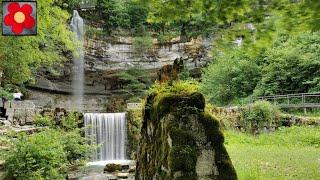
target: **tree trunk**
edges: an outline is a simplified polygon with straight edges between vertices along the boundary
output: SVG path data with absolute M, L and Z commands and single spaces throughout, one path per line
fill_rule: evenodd
M 186 25 L 188 23 L 183 22 L 181 27 L 180 34 L 180 41 L 182 42 L 186 42 L 188 38 L 187 39 Z

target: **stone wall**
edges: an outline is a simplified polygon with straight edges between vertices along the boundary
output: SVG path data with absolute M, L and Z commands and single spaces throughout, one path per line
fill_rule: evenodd
M 12 125 L 17 125 L 21 126 L 26 125 L 31 125 L 33 121 L 34 116 L 40 112 L 40 109 L 36 107 L 34 103 L 31 101 L 7 101 L 4 106 L 5 114 L 6 118 L 11 124 Z
M 198 93 L 180 95 L 174 94 L 152 94 L 148 96 L 144 111 L 144 118 L 141 133 L 141 138 L 137 155 L 136 179 L 237 179 L 237 176 L 227 152 L 223 144 L 224 140 L 223 134 L 220 130 L 219 122 L 211 116 L 204 112 L 205 104 L 204 96 Z

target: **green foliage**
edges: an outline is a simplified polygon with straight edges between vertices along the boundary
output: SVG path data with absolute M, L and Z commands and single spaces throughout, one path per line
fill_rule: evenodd
M 125 87 L 129 92 L 130 93 L 137 93 L 139 94 L 143 93 L 146 88 L 150 86 L 151 83 L 149 75 L 151 75 L 147 71 L 141 68 L 136 67 L 132 67 L 134 68 L 131 68 L 126 71 L 119 73 L 120 78 L 124 80 L 128 81 L 128 85 Z
M 81 129 L 76 129 L 74 130 L 67 132 L 69 133 L 64 133 L 61 142 L 64 146 L 64 151 L 66 155 L 66 157 L 69 163 L 73 164 L 78 163 L 83 163 L 80 161 L 86 160 L 87 156 L 88 156 L 88 152 L 91 152 L 92 149 L 95 148 L 87 144 L 86 138 L 85 138 L 81 136 L 83 130 Z
M 134 37 L 133 42 L 133 46 L 136 54 L 140 56 L 150 52 L 153 46 L 153 38 L 151 36 L 147 35 L 143 36 Z
M 157 39 L 158 43 L 163 44 L 170 43 L 170 41 L 174 38 L 176 38 L 179 34 L 175 31 L 171 31 L 167 32 L 161 33 L 157 36 Z
M 98 4 L 97 9 L 98 7 L 99 12 L 101 12 L 102 19 L 104 22 L 104 30 L 108 33 L 106 34 L 111 35 L 112 31 L 117 29 L 120 28 L 129 30 L 133 30 L 133 33 L 139 33 L 141 32 L 140 28 L 145 26 L 147 15 L 147 11 L 145 7 L 135 1 L 127 0 L 98 0 Z
M 197 81 L 192 80 L 189 80 L 185 81 L 174 81 L 171 86 L 167 83 L 161 83 L 157 82 L 148 90 L 148 94 L 154 93 L 159 94 L 189 94 L 193 93 L 198 92 L 199 86 Z
M 104 35 L 104 33 L 102 29 L 97 28 L 90 26 L 86 26 L 86 30 L 85 34 L 86 32 L 86 37 L 89 38 L 94 39 L 98 38 L 102 38 Z
M 162 28 L 167 27 L 174 25 L 175 27 L 179 27 L 182 39 L 185 39 L 187 34 L 187 30 L 195 21 L 199 22 L 203 19 L 201 15 L 203 9 L 203 5 L 202 1 L 161 1 L 153 0 L 149 1 L 141 0 L 139 1 L 144 4 L 148 9 L 148 17 L 147 22 L 154 24 L 161 24 Z
M 43 65 L 51 65 L 55 62 L 66 59 L 60 55 L 65 52 L 76 48 L 73 42 L 72 34 L 66 25 L 70 15 L 65 11 L 61 10 L 59 7 L 54 5 L 54 0 L 39 0 L 38 3 L 37 13 L 38 17 L 37 26 L 37 36 L 19 37 L 12 37 L 0 36 L 0 55 L 1 63 L 0 67 L 4 70 L 4 84 L 11 83 L 20 84 L 26 82 L 31 82 L 33 79 L 33 74 L 37 68 Z
M 135 160 L 136 158 L 136 151 L 138 148 L 139 141 L 141 137 L 141 129 L 143 120 L 142 113 L 142 109 L 138 110 L 129 110 L 127 115 L 128 123 L 128 146 L 127 150 L 130 157 L 130 158 Z
M 48 126 L 50 127 L 54 125 L 54 122 L 52 118 L 53 117 L 45 116 L 38 115 L 34 117 L 33 124 L 36 126 Z
M 79 114 L 78 114 L 74 112 L 69 112 L 67 116 L 66 117 L 62 117 L 60 124 L 60 127 L 65 130 L 68 131 L 74 130 L 78 127 L 79 121 L 80 117 L 79 119 Z
M 188 80 L 192 80 L 192 78 L 190 74 L 190 69 L 186 67 L 185 66 L 179 74 L 179 80 L 185 81 Z
M 256 96 L 257 95 L 284 94 L 300 92 L 311 92 L 320 90 L 320 78 L 319 80 L 320 72 L 319 73 L 320 65 L 320 32 L 313 33 L 303 33 L 299 36 L 295 37 L 284 35 L 279 36 L 277 40 L 271 48 L 266 51 L 261 59 L 262 69 L 262 73 L 263 75 L 261 80 L 255 91 Z
M 124 27 L 130 23 L 128 21 L 129 17 L 126 10 L 126 9 L 124 5 L 124 1 L 120 0 L 121 1 L 115 0 L 98 0 L 98 7 L 101 12 L 102 18 L 104 21 L 104 28 L 109 35 L 110 35 L 112 30 L 117 28 L 120 27 Z
M 7 89 L 0 87 L 0 97 L 4 97 L 10 100 L 13 99 L 13 94 L 8 91 Z
M 255 87 L 259 80 L 260 76 L 260 69 L 256 63 L 246 54 L 242 51 L 237 51 L 220 57 L 206 69 L 203 75 L 201 84 L 200 89 L 212 103 L 220 105 L 226 105 L 230 103 L 236 99 L 246 97 L 252 93 Z
M 13 141 L 14 147 L 10 152 L 6 160 L 6 168 L 9 174 L 18 179 L 32 179 L 35 177 L 45 177 L 55 179 L 63 179 L 63 177 L 60 173 L 62 174 L 66 165 L 67 161 L 63 146 L 60 141 L 60 136 L 58 131 L 52 130 L 47 130 L 40 133 L 30 136 L 22 135 L 15 141 Z
M 270 102 L 266 101 L 258 101 L 250 105 L 245 106 L 241 111 L 240 120 L 240 125 L 247 131 L 253 132 L 265 126 L 269 127 L 269 126 L 273 124 L 275 125 L 278 123 L 279 119 L 280 113 L 279 109 L 275 106 L 271 105 Z
M 76 130 L 67 132 L 55 129 L 45 129 L 44 131 L 32 135 L 18 134 L 17 139 L 12 140 L 12 149 L 7 154 L 5 164 L 8 174 L 12 177 L 23 180 L 32 179 L 65 179 L 66 177 L 67 169 L 70 165 L 86 159 L 87 157 L 87 153 L 91 150 L 90 146 L 86 144 L 85 138 L 81 137 L 79 130 Z

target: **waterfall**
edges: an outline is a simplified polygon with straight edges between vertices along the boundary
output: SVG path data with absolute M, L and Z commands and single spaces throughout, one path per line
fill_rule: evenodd
M 74 94 L 73 101 L 73 108 L 75 108 L 75 110 L 82 111 L 83 105 L 84 84 L 84 32 L 84 22 L 82 18 L 80 16 L 77 10 L 73 10 L 73 16 L 71 20 L 71 29 L 75 34 L 76 41 L 79 42 L 79 46 L 77 49 L 77 54 L 74 56 L 73 61 L 74 64 L 73 69 L 73 77 L 72 82 L 73 96 Z
M 89 144 L 97 146 L 98 148 L 94 150 L 92 156 L 91 161 L 98 161 L 121 160 L 126 160 L 126 145 L 127 135 L 126 120 L 125 113 L 84 113 L 85 131 L 85 135 L 89 140 Z

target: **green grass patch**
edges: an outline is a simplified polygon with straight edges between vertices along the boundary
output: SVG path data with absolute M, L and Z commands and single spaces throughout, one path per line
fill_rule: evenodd
M 239 179 L 249 180 L 250 179 L 319 179 L 320 175 L 320 127 L 292 127 L 290 128 L 282 128 L 278 131 L 274 133 L 268 133 L 257 136 L 248 135 L 243 133 L 228 131 L 225 132 L 225 137 L 226 141 L 225 143 L 227 150 L 236 169 Z

